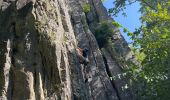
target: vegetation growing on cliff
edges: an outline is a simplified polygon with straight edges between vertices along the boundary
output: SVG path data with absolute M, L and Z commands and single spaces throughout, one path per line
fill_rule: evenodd
M 88 4 L 84 4 L 83 7 L 83 12 L 87 13 L 90 12 L 91 9 L 90 4 L 86 3 Z
M 99 47 L 101 48 L 106 45 L 109 41 L 111 39 L 112 35 L 111 32 L 112 34 L 114 30 L 111 28 L 108 22 L 102 22 L 100 23 L 99 23 L 98 27 L 95 28 L 94 31 L 95 34 L 94 34 L 98 43 Z

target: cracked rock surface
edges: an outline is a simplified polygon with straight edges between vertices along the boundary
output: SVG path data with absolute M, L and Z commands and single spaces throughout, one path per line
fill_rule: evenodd
M 93 28 L 97 27 L 98 23 L 106 22 L 110 23 L 114 20 L 109 17 L 105 8 L 100 0 L 0 0 L 0 100 L 133 100 L 133 96 L 131 88 L 122 91 L 122 87 L 128 84 L 128 78 L 125 78 L 117 80 L 111 80 L 110 77 L 123 73 L 124 68 L 116 58 L 121 54 L 123 58 L 137 64 L 137 60 L 133 58 L 133 54 L 119 31 L 114 32 L 112 33 L 113 43 L 116 44 L 115 48 L 121 52 L 116 52 L 107 45 L 100 49 L 94 35 Z M 89 64 L 85 65 L 80 63 L 77 51 L 77 47 L 84 48 L 89 48 L 88 58 L 89 56 Z M 90 5 L 90 12 L 86 12 L 82 9 L 86 4 Z M 114 30 L 119 30 L 112 25 L 110 25 Z

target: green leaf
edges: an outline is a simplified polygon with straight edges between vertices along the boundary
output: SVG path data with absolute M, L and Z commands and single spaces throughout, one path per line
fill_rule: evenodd
M 112 26 L 113 25 L 116 27 L 122 27 L 122 25 L 121 25 L 117 22 L 112 22 Z
M 162 6 L 158 3 L 157 8 L 158 6 L 158 10 L 162 10 Z
M 123 32 L 125 33 L 129 31 L 125 28 L 123 28 Z
M 128 36 L 134 36 L 134 34 L 130 32 L 128 32 Z
M 168 37 L 168 34 L 166 33 L 162 35 L 163 40 L 164 39 Z

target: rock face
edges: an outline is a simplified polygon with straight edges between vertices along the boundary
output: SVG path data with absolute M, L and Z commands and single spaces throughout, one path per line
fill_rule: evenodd
M 132 90 L 129 88 L 125 90 L 121 88 L 128 84 L 128 78 L 124 78 L 115 80 L 110 79 L 112 76 L 123 73 L 124 65 L 118 59 L 118 55 L 122 55 L 123 58 L 132 62 L 137 63 L 126 42 L 116 27 L 111 24 L 112 20 L 108 15 L 100 0 L 4 0 L 0 2 L 0 100 L 133 100 Z M 102 22 L 106 22 L 115 30 L 112 34 L 112 42 L 116 46 L 113 48 L 106 44 L 103 48 L 99 48 L 98 44 L 94 35 L 93 29 L 98 26 Z M 89 50 L 88 56 L 90 61 L 88 65 L 81 64 L 77 50 L 78 47 L 83 48 L 88 48 Z M 90 6 L 90 11 L 86 11 L 86 7 Z M 120 50 L 117 52 L 113 49 Z

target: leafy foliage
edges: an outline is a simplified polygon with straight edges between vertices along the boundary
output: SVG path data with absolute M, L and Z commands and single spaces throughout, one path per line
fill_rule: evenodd
M 91 7 L 90 4 L 86 3 L 88 4 L 84 4 L 83 7 L 83 12 L 87 13 L 91 11 Z
M 138 0 L 114 0 L 113 5 L 114 3 L 114 7 L 109 9 L 108 12 L 112 15 L 117 16 L 118 13 L 122 12 L 122 15 L 126 16 L 126 12 L 125 14 L 124 9 L 126 9 L 126 5 L 130 5 L 134 3 L 135 2 L 140 1 Z
M 142 15 L 141 18 L 142 22 L 142 26 L 133 33 L 128 32 L 125 28 L 123 32 L 127 32 L 134 42 L 133 43 L 133 49 L 136 55 L 139 59 L 141 61 L 142 67 L 143 68 L 133 65 L 134 64 L 129 64 L 131 67 L 128 72 L 131 78 L 134 88 L 135 86 L 136 94 L 136 98 L 138 98 L 138 100 L 169 100 L 170 98 L 170 94 L 169 96 L 170 90 L 170 59 L 170 7 L 170 1 L 166 0 L 115 0 L 115 7 L 111 13 L 117 13 L 125 8 L 127 2 L 131 1 L 139 1 L 142 7 L 141 6 L 141 11 Z
M 145 77 L 144 77 L 147 84 L 146 86 L 147 86 L 146 90 L 148 91 L 146 95 L 148 95 L 148 98 L 153 99 L 158 99 L 168 100 L 170 97 L 167 93 L 170 93 L 170 90 L 166 89 L 170 87 L 169 82 L 170 84 L 170 80 L 168 79 L 170 74 L 170 66 L 169 62 L 170 58 L 170 50 L 169 52 L 170 46 L 170 32 L 169 28 L 170 22 L 170 16 L 168 12 L 168 8 L 170 7 L 166 6 L 166 7 L 158 3 L 157 6 L 156 10 L 152 10 L 148 7 L 146 7 L 146 11 L 144 16 L 142 16 L 142 20 L 144 24 L 141 26 L 140 33 L 134 37 L 135 42 L 141 46 L 142 50 L 142 51 L 146 56 L 142 63 L 143 63 L 143 69 Z M 146 22 L 146 26 L 145 24 Z
M 101 48 L 106 44 L 108 43 L 108 39 L 109 41 L 112 35 L 113 31 L 113 30 L 114 29 L 110 28 L 109 23 L 105 22 L 101 22 L 103 23 L 99 23 L 98 28 L 97 26 L 94 30 L 95 36 L 99 45 L 100 49 Z

